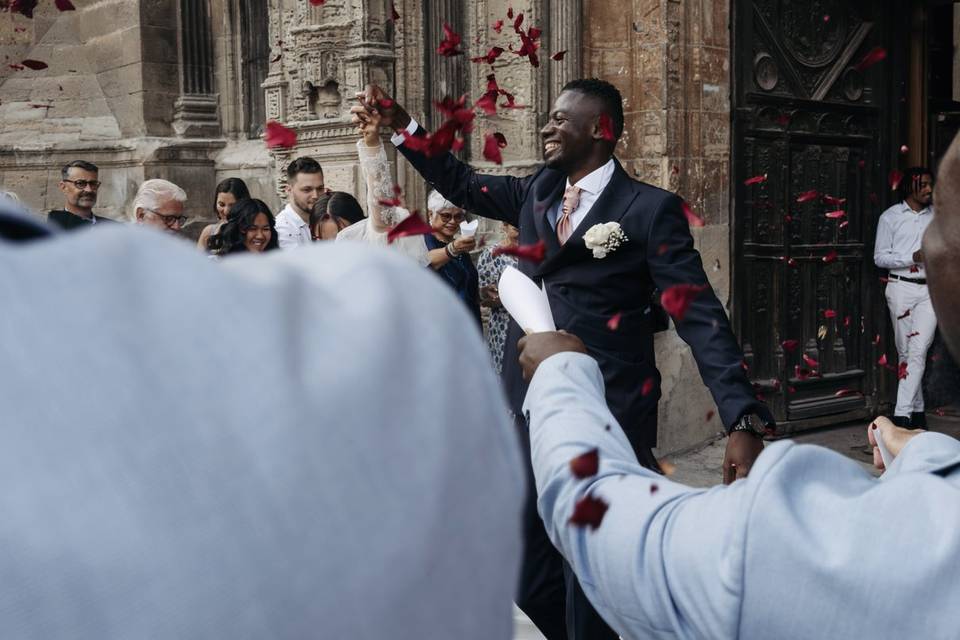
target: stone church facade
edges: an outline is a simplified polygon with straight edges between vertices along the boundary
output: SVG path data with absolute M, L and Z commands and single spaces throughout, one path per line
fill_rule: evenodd
M 708 224 L 693 231 L 708 273 L 722 301 L 730 296 L 730 15 L 726 0 L 638 0 L 328 0 L 320 6 L 297 0 L 74 0 L 77 11 L 61 13 L 42 0 L 33 19 L 0 14 L 0 47 L 7 63 L 0 70 L 0 188 L 14 192 L 39 213 L 60 206 L 59 166 L 81 157 L 100 165 L 102 182 L 98 213 L 128 220 L 134 191 L 143 179 L 163 177 L 183 186 L 189 195 L 188 213 L 198 224 L 213 217 L 214 184 L 233 175 L 246 180 L 254 195 L 280 207 L 285 163 L 299 155 L 313 155 L 323 164 L 328 187 L 363 195 L 356 164 L 356 136 L 346 115 L 355 94 L 371 81 L 383 85 L 425 125 L 438 123 L 432 103 L 446 95 L 481 95 L 492 67 L 468 61 L 495 46 L 519 46 L 506 17 L 509 8 L 543 31 L 539 68 L 508 51 L 492 66 L 500 85 L 514 94 L 522 109 L 502 109 L 493 117 L 480 116 L 462 155 L 484 171 L 520 175 L 530 172 L 540 159 L 539 128 L 561 85 L 574 77 L 595 76 L 614 82 L 625 96 L 626 128 L 616 154 L 632 176 L 682 194 Z M 657 337 L 659 365 L 664 378 L 660 450 L 674 451 L 716 435 L 722 425 L 707 416 L 713 405 L 686 347 L 672 330 Z M 298 131 L 297 148 L 269 152 L 260 137 L 265 121 L 277 120 Z M 401 162 L 396 175 L 411 208 L 424 207 L 424 183 Z M 445 22 L 462 35 L 466 56 L 443 58 L 434 53 Z M 504 133 L 508 141 L 500 167 L 482 159 L 482 133 L 494 130 Z M 43 60 L 49 66 L 43 70 L 15 69 L 7 65 L 25 59 Z M 499 18 L 508 23 L 499 35 L 491 27 Z M 561 62 L 550 59 L 557 51 L 567 51 Z

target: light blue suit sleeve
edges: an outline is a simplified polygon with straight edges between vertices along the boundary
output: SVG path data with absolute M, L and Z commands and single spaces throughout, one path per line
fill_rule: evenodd
M 550 538 L 572 566 L 588 598 L 608 623 L 624 637 L 737 637 L 742 587 L 743 549 L 747 508 L 757 483 L 738 482 L 731 487 L 700 491 L 675 483 L 640 466 L 624 434 L 605 404 L 602 376 L 594 359 L 582 354 L 562 353 L 543 361 L 531 382 L 524 406 L 530 421 L 531 450 L 538 495 L 538 508 Z M 576 502 L 589 493 L 610 505 L 599 527 L 593 530 L 568 524 Z M 570 472 L 569 461 L 592 448 L 599 448 L 600 472 L 592 478 L 578 479 Z

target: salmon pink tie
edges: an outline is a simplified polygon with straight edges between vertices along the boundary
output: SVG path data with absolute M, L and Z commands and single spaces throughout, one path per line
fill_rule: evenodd
M 579 204 L 581 188 L 574 186 L 570 186 L 565 190 L 562 202 L 561 215 L 557 222 L 556 230 L 558 239 L 561 245 L 565 243 L 573 233 L 573 227 L 571 218 L 572 214 L 577 208 Z

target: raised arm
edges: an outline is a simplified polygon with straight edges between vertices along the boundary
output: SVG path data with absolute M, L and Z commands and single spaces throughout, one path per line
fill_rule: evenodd
M 384 233 L 399 221 L 395 219 L 395 207 L 381 204 L 383 202 L 393 200 L 396 196 L 393 189 L 389 162 L 379 134 L 381 123 L 380 115 L 377 111 L 365 112 L 359 114 L 358 130 L 362 137 L 357 143 L 359 162 L 366 184 L 369 223 L 375 232 Z

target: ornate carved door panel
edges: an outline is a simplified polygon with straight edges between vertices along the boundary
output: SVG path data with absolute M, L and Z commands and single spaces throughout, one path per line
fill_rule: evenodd
M 734 319 L 752 377 L 788 431 L 863 416 L 874 410 L 878 397 L 874 367 L 879 352 L 872 339 L 887 320 L 871 258 L 877 208 L 886 201 L 892 60 L 860 70 L 858 64 L 874 47 L 890 45 L 892 2 L 829 0 L 740 0 L 735 3 L 734 188 Z

